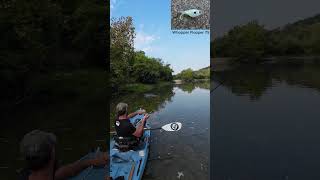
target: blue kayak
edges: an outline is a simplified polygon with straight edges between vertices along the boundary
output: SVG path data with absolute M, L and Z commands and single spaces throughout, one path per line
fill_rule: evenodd
M 126 180 L 141 180 L 143 175 L 144 169 L 145 169 L 148 158 L 149 149 L 150 141 L 150 137 L 151 133 L 147 130 L 148 131 L 144 131 L 144 134 L 140 141 L 140 143 L 137 149 L 124 152 L 119 151 L 115 146 L 115 141 L 112 139 L 110 142 L 110 176 L 114 179 L 121 177 L 125 179 Z M 144 116 L 145 115 L 136 115 L 130 119 L 130 122 L 136 126 Z M 145 127 L 147 128 L 151 128 L 147 120 Z
M 107 175 L 107 174 L 109 167 L 110 166 L 106 165 L 102 167 L 95 167 L 91 166 L 84 170 L 76 176 L 68 179 L 71 180 L 104 180 Z M 101 153 L 99 149 L 99 148 L 95 151 L 97 152 L 91 152 L 89 153 L 85 156 L 78 161 L 80 161 L 88 159 L 92 159 L 96 157 L 98 153 Z

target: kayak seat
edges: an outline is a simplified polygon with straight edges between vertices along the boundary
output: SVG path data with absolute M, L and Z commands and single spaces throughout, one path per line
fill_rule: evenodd
M 140 140 L 138 138 L 134 137 L 126 137 L 116 136 L 114 137 L 115 143 L 115 149 L 116 147 L 119 151 L 124 152 L 131 150 L 135 150 L 135 149 L 139 144 Z

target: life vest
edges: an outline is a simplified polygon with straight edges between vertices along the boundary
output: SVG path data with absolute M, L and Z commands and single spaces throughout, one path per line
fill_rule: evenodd
M 123 152 L 131 150 L 134 150 L 139 144 L 139 140 L 140 142 L 139 138 L 133 136 L 131 137 L 126 137 L 116 136 L 114 137 L 115 143 L 115 147 L 120 150 L 119 151 Z

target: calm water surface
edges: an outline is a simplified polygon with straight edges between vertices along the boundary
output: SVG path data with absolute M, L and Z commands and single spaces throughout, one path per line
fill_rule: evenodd
M 209 142 L 210 130 L 209 132 L 210 116 L 210 90 L 209 92 L 210 83 L 187 84 L 176 86 L 165 86 L 152 91 L 152 96 L 149 94 L 133 94 L 116 99 L 114 99 L 111 108 L 113 111 L 116 104 L 121 101 L 127 102 L 132 110 L 140 107 L 144 108 L 148 111 L 154 111 L 155 113 L 149 117 L 152 127 L 160 127 L 165 124 L 176 121 L 182 122 L 183 126 L 181 130 L 177 132 L 167 132 L 159 130 L 152 131 L 149 159 L 143 180 L 173 180 L 178 179 L 178 172 L 183 173 L 182 179 L 208 179 L 209 175 L 209 168 L 208 170 L 210 149 Z
M 212 132 L 212 167 L 213 171 L 212 178 L 219 180 L 241 180 L 256 179 L 263 180 L 320 179 L 319 166 L 320 168 L 320 66 L 316 65 L 310 65 L 296 64 L 289 66 L 274 65 L 252 66 L 240 67 L 222 72 L 218 72 L 213 74 L 216 80 L 212 83 L 216 85 L 220 82 L 225 82 L 211 94 L 212 113 L 211 113 L 213 120 L 211 132 Z

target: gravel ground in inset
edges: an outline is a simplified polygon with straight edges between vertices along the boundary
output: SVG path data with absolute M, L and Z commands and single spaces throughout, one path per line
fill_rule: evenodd
M 209 29 L 210 27 L 209 23 L 210 15 L 210 0 L 172 0 L 171 5 L 171 29 Z M 200 15 L 200 16 L 192 18 L 184 15 L 182 19 L 179 18 L 181 14 L 180 12 L 183 11 L 188 10 L 190 9 L 198 9 L 202 11 L 204 13 Z

